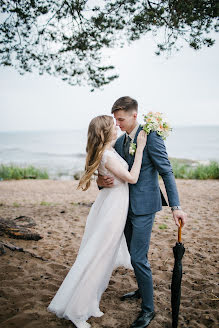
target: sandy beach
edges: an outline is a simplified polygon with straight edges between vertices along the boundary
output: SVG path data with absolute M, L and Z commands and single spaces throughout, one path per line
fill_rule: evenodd
M 26 216 L 32 218 L 36 224 L 31 230 L 40 234 L 43 238 L 38 241 L 14 239 L 4 234 L 0 235 L 0 240 L 5 243 L 16 245 L 40 257 L 36 258 L 25 252 L 12 251 L 6 248 L 6 253 L 0 256 L 0 328 L 45 328 L 74 327 L 70 321 L 58 318 L 53 314 L 47 311 L 47 307 L 75 260 L 82 236 L 86 220 L 91 204 L 99 192 L 94 181 L 89 191 L 84 192 L 76 190 L 77 181 L 29 180 L 0 182 L 0 218 L 11 219 L 21 216 Z M 177 184 L 183 209 L 187 212 L 188 216 L 187 226 L 182 230 L 182 240 L 185 246 L 186 250 L 183 260 L 183 271 L 182 292 L 179 322 L 179 328 L 218 328 L 218 299 L 219 295 L 218 282 L 218 255 L 219 211 L 219 180 L 177 180 Z M 153 274 L 154 286 L 154 294 L 156 316 L 149 328 L 171 328 L 170 287 L 174 260 L 172 250 L 177 238 L 177 229 L 173 221 L 170 209 L 164 207 L 162 211 L 157 213 L 153 229 L 149 257 Z M 140 301 L 132 301 L 120 302 L 120 296 L 136 288 L 136 283 L 133 271 L 121 267 L 114 271 L 107 289 L 102 297 L 100 308 L 105 314 L 100 318 L 89 318 L 92 328 L 129 328 L 140 308 Z M 161 181 L 161 189 L 165 189 Z

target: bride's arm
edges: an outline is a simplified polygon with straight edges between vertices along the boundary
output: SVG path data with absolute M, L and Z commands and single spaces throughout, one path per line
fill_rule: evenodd
M 127 182 L 131 184 L 135 184 L 137 182 L 139 175 L 142 161 L 143 151 L 146 144 L 147 136 L 145 132 L 141 131 L 138 136 L 137 143 L 137 148 L 136 150 L 134 162 L 132 168 L 130 172 L 121 164 L 119 160 L 114 160 L 116 159 L 108 156 L 105 166 L 109 171 L 110 171 L 116 176 L 122 180 Z

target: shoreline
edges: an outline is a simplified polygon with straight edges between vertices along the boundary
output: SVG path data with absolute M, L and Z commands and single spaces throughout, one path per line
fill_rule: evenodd
M 35 177 L 36 171 L 43 175 L 45 174 L 49 177 L 45 177 L 45 179 L 49 178 L 48 179 L 56 181 L 65 181 L 78 180 L 83 172 L 83 166 L 81 166 L 81 169 L 67 169 L 63 168 L 63 169 L 57 168 L 57 171 L 53 166 L 53 171 L 51 171 L 50 167 L 44 167 L 35 165 L 19 165 L 11 163 L 9 164 L 4 164 L 0 162 L 0 175 L 0 182 L 8 179 L 4 177 L 4 170 L 7 171 L 9 167 L 16 171 L 20 170 L 29 169 L 30 172 L 34 172 L 31 176 L 24 179 L 36 179 L 41 177 Z M 190 176 L 186 177 L 178 176 L 177 173 L 183 166 L 183 170 L 187 169 L 195 169 L 200 166 L 206 168 L 215 162 L 219 168 L 219 160 L 195 160 L 183 158 L 169 157 L 170 163 L 171 161 L 172 166 L 176 171 L 175 178 L 193 178 Z M 213 178 L 217 179 L 219 178 L 219 174 L 218 174 Z M 1 170 L 2 169 L 1 168 L 5 168 Z

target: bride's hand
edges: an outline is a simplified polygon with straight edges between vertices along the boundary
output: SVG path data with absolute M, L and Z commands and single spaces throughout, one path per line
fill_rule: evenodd
M 142 152 L 146 144 L 147 138 L 147 133 L 146 135 L 145 131 L 142 130 L 138 135 L 137 140 L 137 149 L 140 149 Z

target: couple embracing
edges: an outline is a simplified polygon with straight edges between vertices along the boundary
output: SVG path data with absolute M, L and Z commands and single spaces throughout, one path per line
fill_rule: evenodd
M 100 299 L 108 285 L 113 269 L 121 265 L 134 270 L 138 286 L 137 290 L 121 296 L 121 300 L 136 298 L 142 298 L 141 310 L 130 327 L 146 328 L 155 316 L 153 300 L 153 286 L 152 275 L 148 258 L 148 253 L 152 228 L 156 212 L 162 210 L 162 205 L 167 206 L 167 203 L 159 187 L 158 178 L 158 172 L 164 181 L 169 203 L 176 225 L 179 226 L 179 219 L 184 226 L 186 219 L 186 213 L 181 210 L 176 184 L 163 140 L 155 131 L 147 135 L 137 121 L 138 105 L 137 101 L 129 97 L 121 97 L 114 103 L 111 111 L 116 121 L 116 125 L 125 133 L 117 139 L 117 130 L 112 116 L 103 115 L 95 118 L 91 121 L 88 129 L 87 152 L 85 171 L 79 182 L 79 189 L 88 190 L 92 176 L 98 169 L 98 176 L 97 183 L 100 190 L 87 218 L 86 226 L 76 261 L 68 273 L 48 307 L 48 310 L 54 313 L 59 317 L 71 320 L 77 328 L 91 327 L 87 319 L 92 316 L 99 317 L 103 315 L 99 308 Z M 134 155 L 130 150 L 131 141 L 138 145 Z

